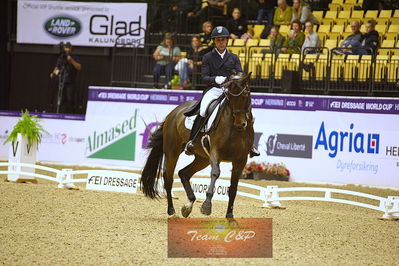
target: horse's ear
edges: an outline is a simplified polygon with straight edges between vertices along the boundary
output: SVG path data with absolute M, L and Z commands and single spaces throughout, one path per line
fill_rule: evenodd
M 249 74 L 245 76 L 245 78 L 240 82 L 243 84 L 248 83 L 250 79 L 252 72 L 249 73 Z

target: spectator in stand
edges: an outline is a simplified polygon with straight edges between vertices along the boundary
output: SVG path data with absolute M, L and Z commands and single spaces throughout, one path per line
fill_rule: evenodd
M 207 21 L 212 19 L 212 17 L 217 16 L 224 17 L 224 10 L 227 9 L 227 4 L 232 0 L 207 0 L 208 4 L 206 7 L 202 8 L 198 14 L 195 16 L 199 17 L 201 22 Z
M 321 51 L 318 49 L 316 49 L 321 47 L 321 44 L 320 39 L 317 33 L 313 31 L 314 24 L 310 21 L 309 21 L 305 23 L 305 29 L 308 33 L 302 46 L 302 54 L 303 52 L 308 53 L 318 53 Z M 309 48 L 306 50 L 305 52 L 305 48 Z M 314 49 L 308 49 L 310 48 L 316 48 Z
M 232 39 L 236 39 L 241 38 L 242 35 L 247 32 L 247 21 L 241 17 L 241 12 L 238 8 L 234 8 L 232 13 L 232 17 L 231 19 L 227 21 L 227 28 L 230 33 L 230 38 Z
M 213 25 L 211 21 L 207 21 L 202 24 L 202 33 L 200 33 L 200 40 L 202 45 L 205 46 L 209 47 L 212 46 L 212 42 L 211 35 L 213 29 Z
M 291 24 L 292 14 L 292 7 L 288 6 L 286 2 L 286 0 L 278 0 L 277 4 L 278 6 L 275 11 L 274 17 L 273 21 L 274 25 L 280 26 L 281 25 L 289 25 Z
M 175 62 L 176 63 L 179 61 L 181 52 L 180 47 L 174 46 L 174 42 L 172 34 L 166 32 L 163 42 L 158 46 L 153 54 L 153 58 L 155 59 L 156 63 L 153 70 L 154 87 L 159 89 L 159 79 L 162 74 L 165 74 L 166 80 L 165 78 L 165 82 L 164 89 L 171 89 L 171 82 L 173 74 Z
M 262 25 L 263 23 L 262 24 L 263 19 L 265 16 L 266 14 L 267 24 L 265 25 L 272 26 L 273 24 L 273 20 L 274 10 L 277 5 L 277 4 L 276 0 L 258 0 L 259 9 L 257 15 L 257 23 L 258 25 Z
M 201 45 L 200 36 L 193 36 L 191 39 L 191 46 L 187 53 L 187 57 L 180 60 L 176 66 L 176 70 L 179 72 L 180 80 L 180 89 L 186 88 L 190 86 L 190 82 L 189 75 L 193 73 L 193 79 L 195 79 L 197 73 L 200 73 L 200 67 L 202 63 L 202 57 L 206 48 Z
M 303 24 L 308 21 L 313 22 L 311 23 L 315 24 L 319 25 L 320 23 L 314 15 L 312 14 L 310 6 L 302 0 L 295 0 L 293 1 L 292 12 L 292 21 L 299 19 L 302 24 Z
M 285 41 L 283 45 L 285 47 L 281 48 L 282 53 L 287 53 L 292 54 L 301 52 L 301 48 L 303 44 L 305 39 L 305 35 L 301 30 L 301 22 L 298 20 L 294 20 L 292 23 L 290 33 L 289 31 L 288 37 Z
M 176 31 L 174 30 L 181 31 L 184 24 L 187 27 L 188 19 L 194 16 L 195 12 L 199 11 L 201 7 L 201 0 L 180 0 L 161 12 L 162 24 L 164 28 L 164 31 Z
M 271 40 L 270 41 L 270 48 L 269 50 L 265 49 L 262 49 L 263 54 L 264 53 L 269 52 L 274 52 L 277 56 L 281 51 L 281 49 L 285 41 L 285 38 L 279 33 L 279 29 L 277 26 L 273 26 L 270 30 L 270 33 L 267 39 Z
M 376 22 L 374 19 L 372 19 L 366 22 L 365 28 L 366 32 L 362 37 L 361 43 L 361 47 L 365 49 L 357 50 L 355 50 L 354 53 L 363 55 L 366 54 L 370 54 L 375 53 L 379 46 L 379 33 L 375 30 Z
M 352 20 L 351 25 L 352 34 L 350 35 L 342 42 L 340 46 L 341 48 L 345 48 L 360 47 L 362 38 L 362 34 L 360 31 L 360 25 L 359 21 L 353 21 Z M 347 50 L 335 50 L 334 53 L 337 54 L 350 54 L 351 52 L 351 50 L 349 49 Z

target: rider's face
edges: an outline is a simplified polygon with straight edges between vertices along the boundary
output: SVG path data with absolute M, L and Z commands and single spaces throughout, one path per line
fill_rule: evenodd
M 222 52 L 226 49 L 228 41 L 228 38 L 222 37 L 218 37 L 214 39 L 214 42 L 217 49 L 221 52 Z

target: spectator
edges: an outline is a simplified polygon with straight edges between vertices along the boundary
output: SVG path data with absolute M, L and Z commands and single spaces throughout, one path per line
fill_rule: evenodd
M 287 53 L 291 54 L 295 53 L 299 53 L 301 52 L 301 48 L 303 44 L 305 39 L 305 35 L 304 34 L 301 30 L 301 22 L 298 20 L 294 20 L 292 23 L 291 29 L 288 35 L 288 37 L 285 41 L 283 45 L 285 47 L 281 48 L 282 53 Z
M 196 15 L 200 17 L 200 21 L 203 22 L 207 20 L 211 20 L 214 16 L 217 16 L 224 17 L 224 11 L 226 7 L 227 9 L 227 3 L 231 1 L 232 0 L 208 0 L 208 5 L 200 10 L 200 12 Z
M 379 46 L 379 34 L 375 29 L 376 21 L 373 19 L 366 22 L 365 28 L 366 32 L 362 37 L 361 43 L 361 47 L 365 49 L 358 50 L 355 50 L 354 53 L 361 54 L 371 54 L 376 52 L 376 51 Z
M 174 45 L 173 37 L 170 33 L 166 33 L 163 42 L 158 46 L 153 54 L 153 58 L 155 59 L 156 63 L 153 70 L 154 87 L 159 89 L 159 79 L 162 74 L 165 74 L 165 83 L 164 88 L 167 89 L 171 88 L 171 81 L 174 69 L 174 65 L 179 60 L 181 52 L 180 48 Z
M 198 36 L 193 36 L 191 39 L 191 47 L 187 53 L 187 57 L 180 60 L 176 66 L 179 73 L 180 79 L 180 89 L 186 88 L 190 86 L 190 82 L 189 75 L 193 72 L 193 80 L 196 76 L 197 72 L 201 72 L 199 68 L 202 63 L 202 57 L 204 54 L 205 48 L 201 46 L 200 37 Z
M 277 5 L 277 4 L 276 0 L 258 0 L 259 9 L 257 15 L 257 24 L 260 25 L 262 24 L 263 19 L 265 16 L 266 14 L 267 24 L 268 26 L 272 26 L 273 24 L 273 18 L 274 10 Z
M 273 26 L 270 30 L 270 35 L 269 33 L 268 39 L 270 39 L 270 50 L 267 50 L 263 49 L 262 51 L 263 53 L 270 52 L 274 52 L 277 56 L 281 51 L 281 49 L 285 41 L 285 38 L 279 33 L 279 29 L 277 26 Z
M 362 38 L 362 35 L 360 31 L 360 25 L 359 21 L 353 21 L 352 20 L 351 25 L 352 34 L 347 37 L 341 44 L 340 47 L 343 48 L 352 48 L 352 47 L 356 48 L 360 47 Z M 345 50 L 335 50 L 334 53 L 337 54 L 350 54 L 352 50 L 348 49 L 347 50 L 343 49 Z
M 252 29 L 248 29 L 246 33 L 244 33 L 241 37 L 242 40 L 243 38 L 246 42 L 248 39 L 252 39 L 254 35 L 254 30 Z
M 305 52 L 306 53 L 318 53 L 319 51 L 319 49 L 317 49 L 315 48 L 320 48 L 321 47 L 321 43 L 319 37 L 317 33 L 313 31 L 314 24 L 310 21 L 309 21 L 305 23 L 305 28 L 308 33 L 308 34 L 305 38 L 305 40 L 302 46 L 302 54 L 306 48 L 308 48 Z M 309 49 L 309 48 L 314 47 L 315 49 Z
M 357 20 L 351 22 L 351 26 L 352 34 L 347 37 L 346 38 L 341 44 L 340 47 L 343 48 L 359 47 L 360 46 L 360 42 L 362 38 L 362 34 L 360 31 L 360 25 L 359 21 L 355 21 Z M 341 53 L 338 51 L 336 51 L 336 53 Z
M 310 6 L 302 0 L 294 0 L 293 2 L 292 21 L 299 19 L 302 24 L 303 24 L 308 21 L 313 22 L 311 23 L 315 24 L 319 25 L 320 23 L 314 15 L 312 14 Z
M 201 44 L 208 47 L 212 46 L 212 42 L 211 35 L 213 29 L 213 25 L 211 21 L 207 21 L 202 24 L 202 31 L 203 31 L 200 35 Z
M 292 7 L 288 6 L 286 2 L 286 0 L 278 0 L 277 4 L 278 6 L 275 11 L 274 17 L 273 21 L 274 25 L 280 26 L 281 25 L 289 25 L 291 24 L 292 14 Z
M 78 56 L 72 54 L 72 45 L 69 41 L 65 45 L 61 41 L 60 46 L 60 54 L 56 62 L 56 65 L 51 74 L 50 73 L 50 78 L 58 77 L 59 81 L 58 86 L 59 93 L 57 101 L 57 113 L 60 111 L 65 113 L 74 113 L 76 104 L 75 100 L 76 86 L 76 79 L 77 71 L 80 71 L 82 67 Z
M 227 23 L 227 28 L 230 33 L 230 38 L 232 39 L 236 39 L 241 38 L 242 35 L 247 32 L 247 21 L 241 17 L 241 12 L 238 8 L 234 8 L 232 13 L 232 17 Z

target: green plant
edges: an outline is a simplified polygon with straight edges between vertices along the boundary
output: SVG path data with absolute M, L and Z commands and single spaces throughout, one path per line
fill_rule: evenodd
M 16 143 L 18 133 L 26 137 L 28 141 L 28 146 L 36 142 L 38 145 L 41 141 L 43 133 L 49 133 L 38 123 L 42 120 L 35 115 L 31 116 L 27 110 L 21 112 L 21 117 L 18 122 L 14 127 L 12 131 L 9 136 L 4 143 L 5 145 L 7 142 Z

